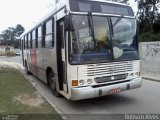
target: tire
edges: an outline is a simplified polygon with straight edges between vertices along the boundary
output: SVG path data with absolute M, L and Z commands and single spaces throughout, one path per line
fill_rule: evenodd
M 51 70 L 48 74 L 48 77 L 49 85 L 53 95 L 57 97 L 60 97 L 60 94 L 57 90 L 56 82 L 56 78 L 54 76 L 53 72 Z
M 28 69 L 27 63 L 25 61 L 25 70 L 27 75 L 31 75 L 31 73 Z

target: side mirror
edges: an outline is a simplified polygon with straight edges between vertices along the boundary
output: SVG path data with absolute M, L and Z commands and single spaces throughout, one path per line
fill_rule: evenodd
M 73 24 L 72 24 L 70 19 L 70 15 L 66 15 L 64 18 L 64 27 L 66 31 L 74 31 L 74 29 Z
M 69 30 L 70 24 L 70 16 L 68 15 L 67 14 L 64 18 L 64 28 L 67 32 Z

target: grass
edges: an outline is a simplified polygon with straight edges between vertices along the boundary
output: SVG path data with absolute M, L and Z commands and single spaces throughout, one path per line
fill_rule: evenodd
M 8 68 L 0 67 L 0 114 L 16 114 L 20 120 L 61 120 L 60 117 L 52 107 L 37 93 L 35 89 L 24 77 L 20 72 L 14 69 L 10 68 Z

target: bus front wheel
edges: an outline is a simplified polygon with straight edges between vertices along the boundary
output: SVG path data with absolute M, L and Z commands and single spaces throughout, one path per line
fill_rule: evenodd
M 56 80 L 56 79 L 52 71 L 51 70 L 48 74 L 48 79 L 50 88 L 54 96 L 59 97 L 60 95 L 61 94 L 57 91 Z

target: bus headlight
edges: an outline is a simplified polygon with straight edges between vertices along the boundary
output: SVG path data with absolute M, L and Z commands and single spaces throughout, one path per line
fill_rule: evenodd
M 140 73 L 138 72 L 136 72 L 135 75 L 135 77 L 140 77 Z
M 134 77 L 134 74 L 132 73 L 131 72 L 130 77 Z
M 88 84 L 92 84 L 93 80 L 92 82 L 92 79 L 88 79 L 87 82 Z
M 129 77 L 131 78 L 135 78 L 140 77 L 140 73 L 138 72 L 134 72 L 136 73 L 131 73 Z
M 79 84 L 82 85 L 86 84 L 85 83 L 85 81 L 83 80 L 79 80 Z

